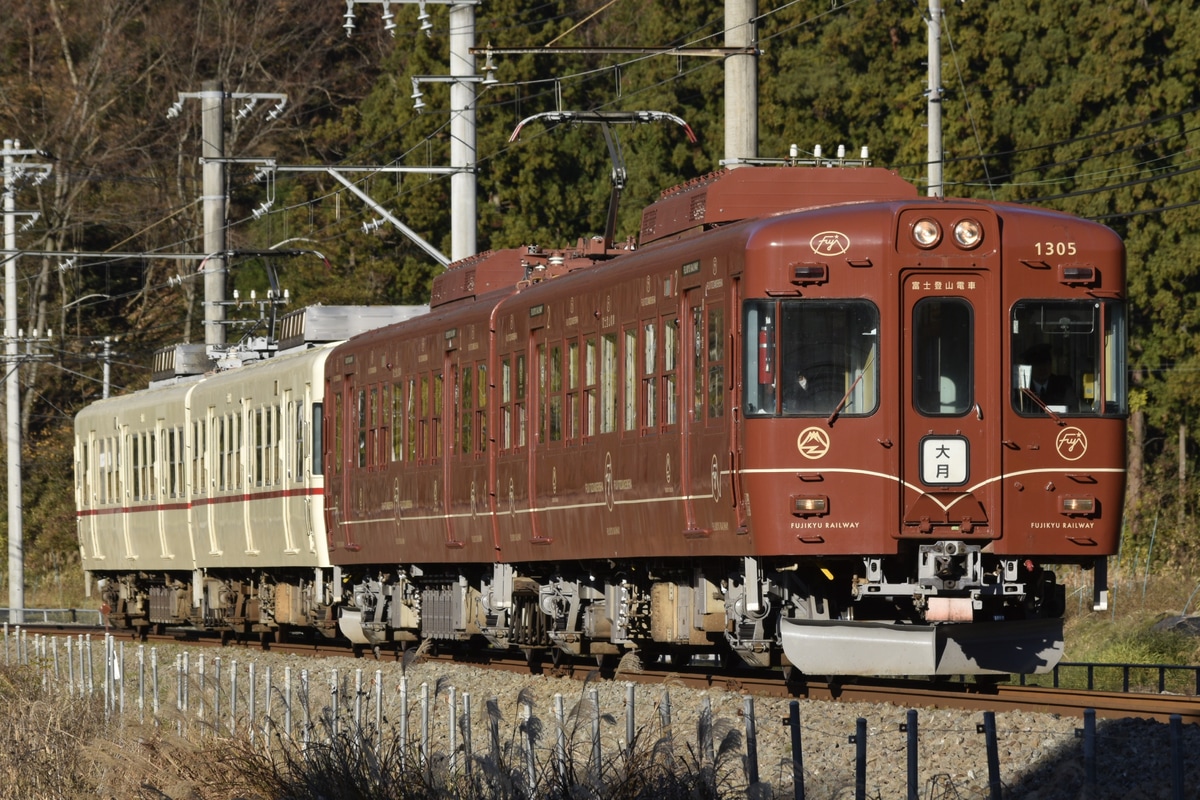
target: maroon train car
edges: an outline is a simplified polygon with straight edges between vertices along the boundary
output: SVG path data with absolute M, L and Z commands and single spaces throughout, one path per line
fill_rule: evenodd
M 1052 565 L 1101 566 L 1117 548 L 1125 481 L 1124 248 L 1111 229 L 1068 215 L 1012 204 L 924 197 L 893 173 L 877 168 L 749 166 L 712 175 L 670 191 L 645 210 L 638 244 L 612 250 L 596 239 L 559 252 L 534 248 L 485 254 L 455 265 L 436 280 L 430 315 L 354 338 L 335 349 L 326 367 L 326 500 L 331 562 L 343 571 L 342 632 L 363 646 L 430 638 L 575 655 L 733 653 L 752 665 L 789 664 L 807 674 L 962 674 L 1046 671 L 1061 657 L 1063 592 Z

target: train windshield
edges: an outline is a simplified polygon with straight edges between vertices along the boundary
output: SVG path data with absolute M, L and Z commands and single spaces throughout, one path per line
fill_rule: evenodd
M 748 301 L 744 308 L 745 354 L 745 411 L 746 415 L 828 416 L 837 411 L 840 416 L 859 416 L 872 414 L 878 405 L 879 385 L 878 347 L 879 313 L 875 304 L 860 300 L 794 300 L 774 301 Z
M 1013 356 L 1011 371 L 1012 403 L 1019 413 L 1034 416 L 1049 414 L 1082 415 L 1118 415 L 1127 413 L 1125 357 L 1126 345 L 1124 305 L 1115 302 L 1047 300 L 1027 300 L 1014 304 L 1011 321 L 1011 352 Z

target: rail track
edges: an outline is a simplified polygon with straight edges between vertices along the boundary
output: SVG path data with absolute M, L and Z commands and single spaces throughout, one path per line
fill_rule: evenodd
M 1142 718 L 1165 723 L 1177 714 L 1184 724 L 1200 723 L 1200 696 L 1139 691 L 1118 692 L 1072 689 L 1032 684 L 1017 685 L 1002 679 L 969 682 L 879 679 L 816 680 L 805 677 L 788 681 L 781 671 L 737 669 L 727 669 L 715 663 L 689 665 L 576 662 L 550 662 L 497 652 L 429 649 L 420 652 L 421 659 L 529 674 L 545 674 L 582 679 L 597 672 L 605 678 L 645 684 L 667 684 L 695 690 L 717 689 L 765 697 L 795 697 L 830 702 L 888 703 L 907 708 L 952 708 L 987 711 L 1023 711 L 1081 717 L 1090 708 L 1101 719 Z M 223 638 L 192 631 L 177 632 L 147 635 L 144 642 L 150 644 L 259 649 L 277 654 L 293 654 L 314 657 L 360 657 L 386 662 L 415 657 L 417 652 L 395 649 L 355 650 L 341 641 L 268 641 Z M 104 628 L 64 624 L 34 624 L 20 627 L 25 636 L 73 637 L 105 636 Z M 136 643 L 143 641 L 118 632 Z M 1047 676 L 1028 676 L 1035 680 Z

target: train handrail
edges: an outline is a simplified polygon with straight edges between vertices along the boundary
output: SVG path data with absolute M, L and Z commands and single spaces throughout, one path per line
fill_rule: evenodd
M 1174 673 L 1192 673 L 1193 692 L 1200 696 L 1200 665 L 1156 664 L 1144 664 L 1128 662 L 1116 662 L 1102 663 L 1061 661 L 1052 670 L 1053 689 L 1062 688 L 1063 671 L 1086 670 L 1086 690 L 1097 691 L 1097 672 L 1119 671 L 1121 678 L 1121 692 L 1130 693 L 1131 677 L 1137 671 L 1151 671 L 1157 673 L 1157 692 L 1162 693 L 1167 691 L 1167 675 Z M 1028 675 L 1022 674 L 1018 677 L 1020 685 L 1025 686 Z

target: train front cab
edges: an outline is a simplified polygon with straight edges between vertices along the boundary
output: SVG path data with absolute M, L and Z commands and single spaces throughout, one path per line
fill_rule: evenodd
M 947 202 L 894 204 L 890 237 L 875 223 L 858 226 L 843 210 L 838 231 L 828 215 L 811 214 L 762 288 L 769 298 L 744 303 L 745 470 L 760 554 L 814 556 L 780 565 L 771 580 L 783 597 L 780 636 L 787 660 L 806 674 L 967 674 L 1048 671 L 1062 653 L 1062 592 L 1050 567 L 1056 564 L 1101 565 L 1117 549 L 1125 477 L 1124 250 L 1114 233 L 1086 220 L 1023 208 Z M 1058 396 L 1043 394 L 1047 356 L 1059 384 Z M 757 284 L 748 268 L 747 298 Z

